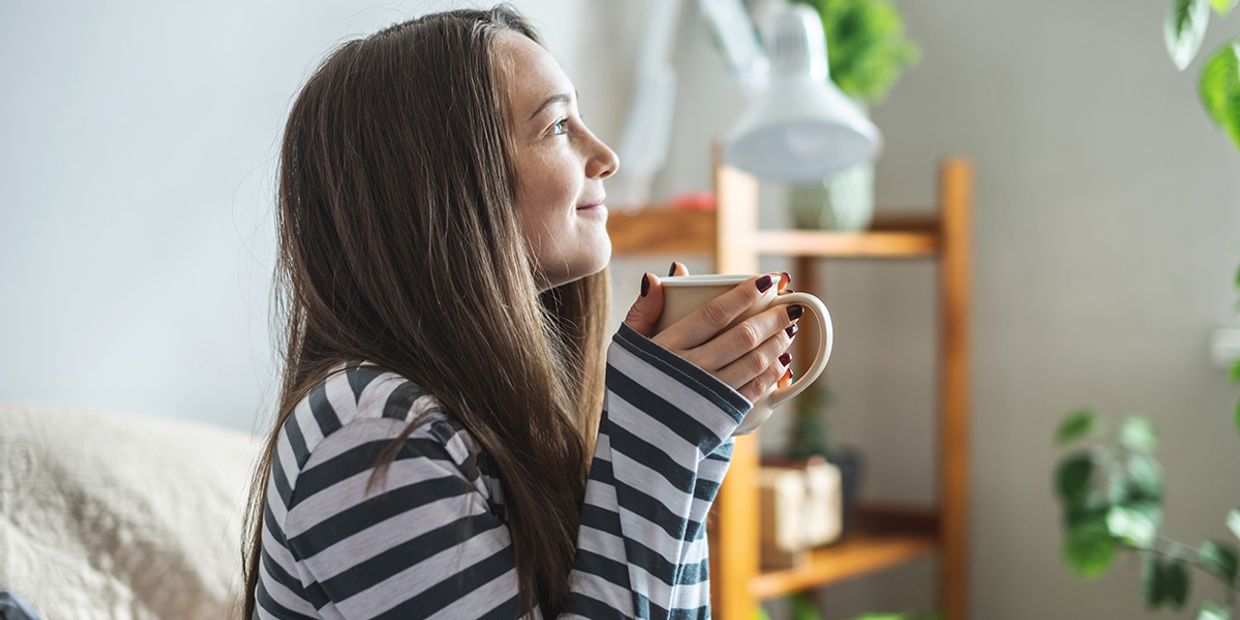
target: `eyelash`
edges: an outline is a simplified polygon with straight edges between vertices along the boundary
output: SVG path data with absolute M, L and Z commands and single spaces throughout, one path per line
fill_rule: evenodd
M 553 136 L 563 135 L 567 135 L 567 126 L 563 129 L 562 133 L 555 130 L 556 127 L 567 124 L 570 119 L 564 118 L 554 123 L 552 127 L 553 130 L 552 133 Z

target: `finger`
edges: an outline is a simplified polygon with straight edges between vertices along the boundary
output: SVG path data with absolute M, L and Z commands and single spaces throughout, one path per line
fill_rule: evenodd
M 791 275 L 787 272 L 780 272 L 779 277 L 778 291 L 782 292 L 789 286 L 791 281 Z
M 788 368 L 783 376 L 779 381 L 778 386 L 782 388 L 791 385 L 793 376 L 793 372 L 791 368 Z
M 673 261 L 669 270 L 669 276 L 682 276 L 689 275 L 689 271 L 685 265 L 677 261 Z
M 690 314 L 663 330 L 658 339 L 663 346 L 676 350 L 692 349 L 712 339 L 727 328 L 762 298 L 773 298 L 776 294 L 775 281 L 770 274 L 761 274 L 747 279 L 726 292 L 713 298 Z M 743 354 L 761 342 L 754 333 L 755 339 L 737 354 Z
M 793 339 L 790 330 L 780 329 L 778 333 L 768 338 L 757 347 L 714 370 L 715 376 L 729 385 L 737 386 L 744 385 L 773 365 L 780 364 L 782 369 L 790 365 L 792 355 L 788 350 Z
M 789 311 L 795 307 L 800 309 L 799 304 L 779 304 L 744 320 L 724 333 L 687 353 L 688 357 L 698 365 L 708 370 L 720 369 L 741 359 L 768 343 L 773 336 L 781 336 L 790 340 L 792 335 L 787 331 L 801 315 Z M 771 362 L 767 362 L 752 369 L 754 375 Z
M 785 373 L 786 368 L 777 363 L 767 368 L 759 375 L 738 390 L 746 398 L 751 402 L 755 402 L 773 389 L 778 383 L 780 379 Z
M 625 324 L 648 338 L 653 336 L 654 329 L 662 315 L 663 307 L 663 288 L 657 276 L 647 271 L 643 276 L 640 286 L 638 298 L 631 307 L 624 321 Z

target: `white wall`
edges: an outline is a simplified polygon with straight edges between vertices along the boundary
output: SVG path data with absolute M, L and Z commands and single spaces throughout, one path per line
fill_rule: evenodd
M 1166 532 L 1190 542 L 1222 534 L 1221 515 L 1238 500 L 1230 473 L 1240 469 L 1240 444 L 1228 414 L 1236 393 L 1205 356 L 1209 330 L 1232 322 L 1231 275 L 1240 257 L 1240 157 L 1209 124 L 1194 96 L 1197 69 L 1176 73 L 1161 47 L 1162 2 L 938 2 L 899 2 L 925 58 L 873 113 L 888 142 L 877 175 L 880 205 L 932 205 L 935 159 L 950 152 L 971 157 L 976 165 L 972 590 L 975 618 L 1140 618 L 1136 562 L 1125 561 L 1099 584 L 1072 579 L 1057 559 L 1060 540 L 1049 480 L 1055 457 L 1048 438 L 1063 411 L 1087 403 L 1112 416 L 1141 410 L 1161 428 L 1169 492 Z M 337 43 L 446 3 L 285 2 L 220 4 L 13 2 L 0 4 L 0 61 L 5 84 L 0 102 L 0 344 L 0 401 L 58 403 L 190 418 L 248 430 L 271 405 L 276 367 L 266 316 L 273 248 L 271 206 L 277 138 L 292 97 L 317 62 Z M 933 303 L 933 266 L 922 263 L 853 263 L 828 266 L 826 282 L 806 287 L 824 295 L 836 320 L 839 341 L 827 380 L 840 401 L 831 414 L 841 435 L 868 450 L 870 497 L 932 501 Z M 601 136 L 615 143 L 631 80 L 627 61 L 641 33 L 637 2 L 531 0 L 515 2 L 535 19 L 582 93 L 582 107 Z M 682 86 L 672 159 L 658 186 L 661 194 L 706 187 L 708 143 L 741 108 L 706 31 L 686 14 L 676 52 Z M 857 611 L 929 605 L 929 562 L 922 562 L 876 579 L 826 590 L 835 618 Z M 616 311 L 631 304 L 642 269 L 664 274 L 671 257 L 616 261 Z M 776 420 L 763 443 L 776 449 L 781 429 Z M 677 256 L 699 272 L 711 267 L 699 259 Z M 763 221 L 777 225 L 784 217 L 777 207 Z M 1216 23 L 1206 47 L 1223 40 Z M 1200 580 L 1194 594 L 1214 593 Z
M 268 301 L 274 255 L 272 212 L 278 137 L 295 93 L 319 61 L 337 44 L 415 15 L 454 4 L 446 1 L 395 3 L 285 1 L 256 3 L 76 2 L 0 2 L 0 72 L 5 82 L 0 103 L 0 283 L 0 338 L 5 354 L 0 365 L 0 401 L 75 405 L 196 419 L 247 430 L 273 405 L 277 344 L 268 332 Z M 585 3 L 533 0 L 515 3 L 536 22 L 569 72 L 576 72 L 578 56 L 564 52 L 582 44 Z

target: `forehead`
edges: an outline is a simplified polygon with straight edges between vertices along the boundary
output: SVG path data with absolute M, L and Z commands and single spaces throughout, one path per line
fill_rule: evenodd
M 519 33 L 505 31 L 498 34 L 495 40 L 495 53 L 500 71 L 504 74 L 504 83 L 517 118 L 523 120 L 535 111 L 547 97 L 557 94 L 572 94 L 573 88 L 572 83 L 552 55 L 541 46 Z

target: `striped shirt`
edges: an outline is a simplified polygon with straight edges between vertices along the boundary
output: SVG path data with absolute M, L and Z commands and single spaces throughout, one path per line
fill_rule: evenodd
M 349 363 L 317 386 L 289 415 L 279 433 L 265 504 L 255 617 L 263 618 L 514 618 L 519 614 L 517 573 L 498 474 L 489 457 L 467 430 L 420 387 L 396 374 L 365 363 Z M 704 522 L 732 456 L 732 432 L 752 405 L 741 393 L 622 323 L 607 351 L 606 394 L 581 515 L 567 618 L 709 618 L 710 611 L 707 541 Z M 416 416 L 425 412 L 424 420 L 403 443 L 387 474 L 365 488 L 379 455 Z

